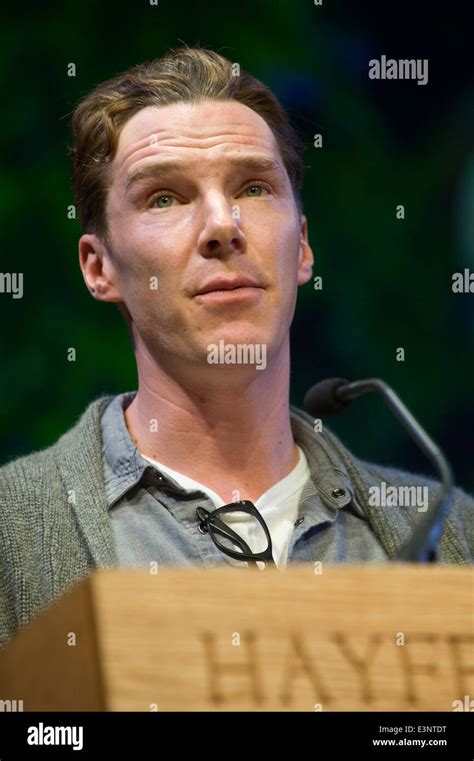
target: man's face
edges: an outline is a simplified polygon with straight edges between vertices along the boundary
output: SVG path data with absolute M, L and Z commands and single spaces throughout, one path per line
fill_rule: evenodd
M 165 363 L 181 360 L 202 365 L 207 362 L 208 346 L 223 339 L 226 344 L 266 344 L 268 362 L 287 337 L 295 306 L 297 285 L 307 282 L 311 276 L 312 255 L 306 240 L 306 220 L 298 214 L 290 182 L 271 129 L 257 113 L 236 101 L 206 101 L 197 105 L 185 104 L 143 108 L 126 123 L 120 135 L 106 210 L 110 242 L 105 269 L 110 282 L 109 300 L 123 300 L 132 316 L 137 347 L 143 342 L 153 357 Z M 210 282 L 217 278 L 231 285 L 244 277 L 253 285 L 201 294 L 203 290 L 223 284 Z M 145 169 L 147 175 L 136 178 Z

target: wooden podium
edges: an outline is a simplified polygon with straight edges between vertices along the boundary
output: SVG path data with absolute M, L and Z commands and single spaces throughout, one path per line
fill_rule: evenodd
M 22 701 L 23 711 L 233 711 L 237 710 L 318 711 L 449 711 L 474 709 L 474 578 L 472 569 L 455 566 L 373 565 L 359 566 L 293 565 L 282 571 L 274 568 L 160 569 L 154 574 L 144 570 L 115 569 L 95 571 L 18 632 L 0 652 L 0 701 Z

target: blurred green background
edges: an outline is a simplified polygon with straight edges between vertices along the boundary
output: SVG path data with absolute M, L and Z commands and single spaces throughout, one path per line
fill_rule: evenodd
M 327 376 L 357 378 L 380 376 L 392 385 L 441 445 L 453 463 L 458 483 L 473 492 L 474 368 L 474 294 L 452 294 L 452 273 L 474 267 L 474 98 L 471 27 L 455 2 L 436 8 L 429 2 L 365 3 L 304 0 L 277 0 L 228 3 L 160 1 L 79 3 L 68 0 L 55 7 L 26 2 L 11 8 L 0 28 L 2 58 L 1 85 L 4 100 L 1 135 L 1 272 L 24 272 L 24 297 L 17 300 L 0 293 L 1 343 L 1 462 L 47 445 L 68 429 L 95 396 L 137 388 L 135 366 L 125 327 L 114 307 L 95 302 L 86 291 L 78 265 L 79 222 L 66 218 L 72 200 L 67 153 L 70 114 L 77 101 L 101 81 L 183 42 L 213 48 L 267 83 L 285 105 L 305 143 L 306 172 L 303 196 L 316 263 L 315 275 L 323 276 L 323 291 L 315 291 L 310 283 L 301 289 L 292 334 L 292 402 L 300 406 L 307 387 Z M 329 425 L 358 456 L 429 473 L 429 468 L 378 398 L 366 397 Z M 429 58 L 429 84 L 422 86 L 413 81 L 375 81 L 368 79 L 368 60 L 385 55 L 395 58 Z M 76 347 L 77 362 L 67 362 L 67 347 Z M 314 133 L 323 135 L 323 149 L 313 148 Z M 405 220 L 396 220 L 396 205 L 405 205 Z M 396 347 L 405 347 L 405 362 L 396 362 Z M 77 77 L 66 76 L 69 62 L 76 63 Z

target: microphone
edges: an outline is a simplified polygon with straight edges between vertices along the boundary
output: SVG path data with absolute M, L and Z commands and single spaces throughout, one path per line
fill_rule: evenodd
M 304 398 L 304 405 L 307 411 L 314 417 L 322 418 L 327 417 L 332 417 L 342 412 L 350 406 L 352 400 L 340 398 L 338 393 L 339 389 L 349 384 L 348 380 L 340 378 L 331 378 L 319 382 L 309 389 Z
M 452 502 L 454 489 L 454 480 L 452 470 L 442 451 L 430 437 L 391 387 L 379 378 L 371 378 L 353 382 L 340 378 L 334 378 L 321 381 L 309 389 L 304 398 L 304 407 L 314 417 L 329 417 L 334 416 L 347 409 L 353 400 L 371 391 L 375 391 L 381 394 L 388 406 L 432 464 L 438 473 L 441 484 L 441 492 L 435 504 L 420 520 L 416 526 L 409 541 L 402 547 L 397 556 L 397 560 L 411 562 L 434 562 L 436 558 L 436 549 L 443 527 L 444 522 Z

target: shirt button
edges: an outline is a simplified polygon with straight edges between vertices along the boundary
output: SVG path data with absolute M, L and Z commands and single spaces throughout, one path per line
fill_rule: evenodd
M 346 490 L 338 487 L 339 488 L 334 488 L 332 491 L 332 496 L 336 498 L 343 497 L 346 495 Z

